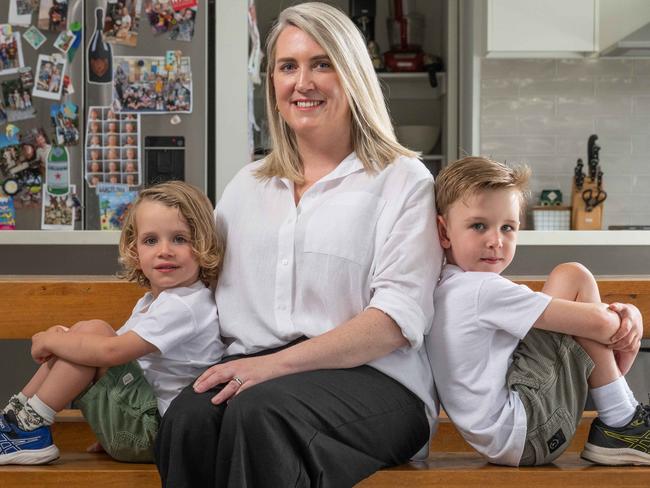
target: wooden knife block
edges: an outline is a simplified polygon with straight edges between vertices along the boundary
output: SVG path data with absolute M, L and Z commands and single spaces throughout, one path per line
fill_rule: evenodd
M 598 191 L 596 181 L 591 182 L 587 176 L 581 190 L 577 190 L 574 182 L 572 192 L 572 207 L 571 230 L 601 230 L 602 226 L 604 206 L 604 202 L 596 206 L 589 212 L 586 209 L 586 204 L 582 197 L 582 193 L 586 190 L 591 189 L 594 194 Z

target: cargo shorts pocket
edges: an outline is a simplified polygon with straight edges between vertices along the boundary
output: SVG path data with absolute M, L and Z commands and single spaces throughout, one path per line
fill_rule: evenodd
M 575 424 L 568 411 L 565 408 L 561 407 L 556 409 L 547 421 L 527 433 L 526 443 L 530 443 L 534 451 L 534 460 L 522 458 L 522 465 L 539 465 L 548 464 L 552 462 L 564 452 L 573 438 L 575 433 Z

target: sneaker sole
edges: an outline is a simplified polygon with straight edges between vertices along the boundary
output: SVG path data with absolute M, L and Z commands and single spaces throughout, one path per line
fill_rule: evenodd
M 14 464 L 25 465 L 30 465 L 45 464 L 53 461 L 59 458 L 60 455 L 59 450 L 54 444 L 46 448 L 35 450 L 29 450 L 19 451 L 12 453 L 0 455 L 0 465 Z
M 630 448 L 606 448 L 587 443 L 586 442 L 584 450 L 581 453 L 581 458 L 602 465 L 650 465 L 650 454 L 642 452 L 638 450 Z

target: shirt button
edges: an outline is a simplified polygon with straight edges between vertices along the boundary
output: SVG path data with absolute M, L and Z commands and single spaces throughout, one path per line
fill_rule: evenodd
M 281 262 L 284 266 L 288 265 L 289 261 L 287 259 L 283 259 Z

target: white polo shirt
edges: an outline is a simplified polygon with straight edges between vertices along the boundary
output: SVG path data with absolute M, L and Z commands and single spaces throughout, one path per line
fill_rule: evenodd
M 227 354 L 251 353 L 283 345 L 301 336 L 314 337 L 335 328 L 370 307 L 380 309 L 394 319 L 411 345 L 374 361 L 370 365 L 399 381 L 425 401 L 433 435 L 438 411 L 429 363 L 423 344 L 424 335 L 429 332 L 433 316 L 433 290 L 441 267 L 442 253 L 437 237 L 432 176 L 419 160 L 401 157 L 379 173 L 367 173 L 353 152 L 339 164 L 336 169 L 309 188 L 295 206 L 293 182 L 285 178 L 257 179 L 253 174 L 262 162 L 252 163 L 243 168 L 228 185 L 215 211 L 217 224 L 227 240 L 223 269 L 217 285 L 216 296 L 222 335 L 227 346 Z

